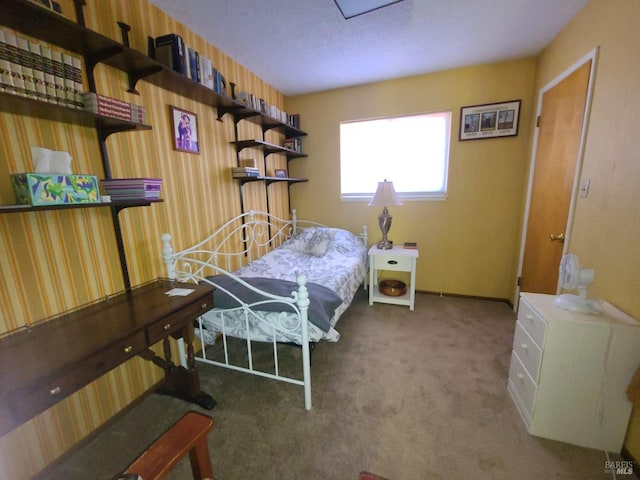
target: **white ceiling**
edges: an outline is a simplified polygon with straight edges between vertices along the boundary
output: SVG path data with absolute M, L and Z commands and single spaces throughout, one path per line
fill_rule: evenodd
M 538 54 L 589 0 L 405 0 L 371 12 L 345 20 L 333 0 L 149 0 L 161 9 L 286 95 L 295 95 L 473 65 L 526 57 Z

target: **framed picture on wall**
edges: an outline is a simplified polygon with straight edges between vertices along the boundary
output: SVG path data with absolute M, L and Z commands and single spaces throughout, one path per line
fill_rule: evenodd
M 171 118 L 173 139 L 172 141 L 174 150 L 184 152 L 199 154 L 200 152 L 198 137 L 198 130 L 197 115 L 191 112 L 170 105 L 170 114 Z
M 519 115 L 521 100 L 514 100 L 501 103 L 487 104 L 461 107 L 459 141 L 501 137 L 516 136 L 518 132 Z

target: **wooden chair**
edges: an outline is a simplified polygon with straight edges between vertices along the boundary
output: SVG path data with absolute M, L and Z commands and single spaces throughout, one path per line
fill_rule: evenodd
M 205 415 L 195 412 L 188 412 L 154 442 L 128 467 L 120 478 L 136 478 L 135 474 L 143 480 L 162 480 L 176 464 L 188 453 L 190 460 L 194 480 L 213 480 L 212 467 L 207 442 L 207 435 L 213 425 L 213 419 Z

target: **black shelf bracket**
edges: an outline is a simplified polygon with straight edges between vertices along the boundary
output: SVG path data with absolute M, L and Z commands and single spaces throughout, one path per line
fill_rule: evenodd
M 125 47 L 129 47 L 130 45 L 129 41 L 128 32 L 132 29 L 129 25 L 123 22 L 119 21 L 117 23 L 121 30 L 122 42 Z M 139 95 L 139 92 L 135 88 L 135 83 L 132 78 L 132 74 L 128 72 L 127 74 L 129 87 L 127 91 L 129 93 Z
M 127 92 L 132 93 L 138 94 L 136 88 L 137 82 L 149 76 L 153 75 L 162 71 L 164 67 L 160 66 L 154 66 L 147 68 L 138 70 L 134 72 L 129 73 L 128 76 L 129 87 Z

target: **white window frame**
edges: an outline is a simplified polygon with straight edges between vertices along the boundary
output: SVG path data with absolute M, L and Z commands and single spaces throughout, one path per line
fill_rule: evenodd
M 451 129 L 451 110 L 440 112 L 419 113 L 396 116 L 340 122 L 340 200 L 345 201 L 360 201 L 369 200 L 373 197 L 378 182 L 385 180 L 393 181 L 396 192 L 402 200 L 443 200 L 447 198 L 448 175 Z M 415 159 L 416 154 L 444 156 L 437 163 L 437 181 L 428 188 L 411 190 L 403 187 L 403 181 L 399 172 L 419 168 L 426 175 L 427 165 L 411 162 L 426 162 L 425 159 Z M 432 152 L 425 151 L 426 139 L 428 134 L 423 131 L 426 126 L 433 121 L 444 120 L 444 126 L 440 125 L 433 128 L 444 129 L 443 136 L 430 144 L 433 148 Z M 357 174 L 362 192 L 345 192 L 344 179 Z M 413 118 L 420 123 L 418 132 L 407 134 L 406 125 Z M 351 133 L 362 138 L 350 145 L 345 142 L 345 137 Z M 405 166 L 399 165 L 404 158 Z M 377 155 L 377 164 L 373 164 Z M 370 166 L 377 165 L 376 169 Z M 355 131 L 352 127 L 360 129 Z

